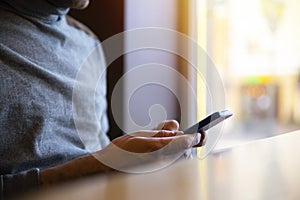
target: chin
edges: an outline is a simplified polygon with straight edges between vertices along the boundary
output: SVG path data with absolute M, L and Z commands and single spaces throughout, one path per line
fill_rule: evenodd
M 49 0 L 47 1 L 53 4 L 58 7 L 71 8 L 79 9 L 83 9 L 87 7 L 89 4 L 89 0 Z
M 89 0 L 72 0 L 72 4 L 71 8 L 82 9 L 86 8 L 89 4 Z

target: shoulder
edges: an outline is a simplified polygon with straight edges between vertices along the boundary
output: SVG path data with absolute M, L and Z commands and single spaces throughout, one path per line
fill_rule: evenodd
M 98 37 L 94 34 L 92 30 L 91 30 L 86 26 L 80 22 L 68 15 L 66 15 L 66 18 L 67 24 L 75 28 L 83 31 L 88 35 L 92 37 L 97 40 L 98 40 Z

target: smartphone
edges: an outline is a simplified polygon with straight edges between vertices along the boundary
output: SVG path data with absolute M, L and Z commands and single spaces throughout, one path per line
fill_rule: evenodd
M 182 132 L 185 134 L 202 133 L 200 132 L 206 131 L 212 127 L 216 125 L 226 119 L 232 116 L 234 114 L 229 110 L 224 110 L 216 112 L 215 112 L 209 115 L 205 118 L 199 122 L 195 124 Z

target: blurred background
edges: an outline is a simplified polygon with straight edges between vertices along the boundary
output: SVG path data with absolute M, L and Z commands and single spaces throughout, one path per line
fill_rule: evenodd
M 227 104 L 235 113 L 234 121 L 231 121 L 225 128 L 224 134 L 219 146 L 236 143 L 243 141 L 267 137 L 285 133 L 299 129 L 300 125 L 300 112 L 299 105 L 300 83 L 300 40 L 298 39 L 300 32 L 300 14 L 298 11 L 300 7 L 300 2 L 296 0 L 214 0 L 210 1 L 200 0 L 197 4 L 198 39 L 206 49 L 220 72 L 224 83 L 226 94 Z
M 126 0 L 118 1 L 102 0 L 100 1 L 92 1 L 90 7 L 84 11 L 72 11 L 71 15 L 88 25 L 99 37 L 102 41 L 114 35 L 123 31 L 146 27 L 159 27 L 178 31 L 191 37 L 205 50 L 217 68 L 224 85 L 226 103 L 224 108 L 231 109 L 234 113 L 234 117 L 225 123 L 222 136 L 216 148 L 220 148 L 262 138 L 283 134 L 300 128 L 300 86 L 300 42 L 298 38 L 300 34 L 300 1 L 296 0 L 167 0 Z M 166 88 L 158 85 L 145 85 L 137 90 L 130 100 L 130 105 L 127 105 L 125 99 L 129 98 L 125 87 L 119 95 L 122 109 L 130 109 L 130 114 L 135 121 L 142 126 L 150 122 L 148 109 L 155 104 L 163 105 L 167 114 L 167 118 L 182 121 L 182 112 L 187 113 L 188 118 L 186 124 L 180 124 L 185 128 L 212 112 L 207 90 L 201 79 L 209 79 L 211 69 L 209 65 L 205 67 L 201 56 L 196 57 L 199 68 L 204 66 L 206 72 L 202 78 L 196 75 L 190 70 L 188 62 L 177 55 L 167 52 L 150 49 L 141 49 L 141 50 L 124 55 L 114 62 L 108 71 L 108 102 L 110 103 L 111 94 L 116 83 L 124 74 L 139 65 L 150 63 L 159 63 L 172 67 L 188 79 L 197 92 L 197 108 L 189 107 L 190 98 L 187 94 L 185 102 L 179 102 L 175 95 Z M 123 134 L 119 126 L 115 123 L 109 107 L 110 127 L 109 136 L 113 138 Z M 178 92 L 184 96 L 184 88 L 178 84 Z M 124 116 L 123 125 L 128 126 L 128 116 Z M 173 41 L 177 46 L 181 48 L 179 41 Z M 130 41 L 125 38 L 124 45 Z M 214 92 L 218 95 L 219 87 Z M 198 54 L 191 50 L 191 54 Z

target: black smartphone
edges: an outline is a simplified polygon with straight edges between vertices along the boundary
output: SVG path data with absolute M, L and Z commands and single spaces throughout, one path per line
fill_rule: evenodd
M 206 131 L 212 127 L 216 125 L 226 119 L 232 116 L 234 114 L 229 110 L 224 110 L 216 112 L 215 112 L 209 115 L 205 118 L 199 122 L 190 127 L 183 131 L 185 135 L 186 134 L 201 133 L 201 132 Z

